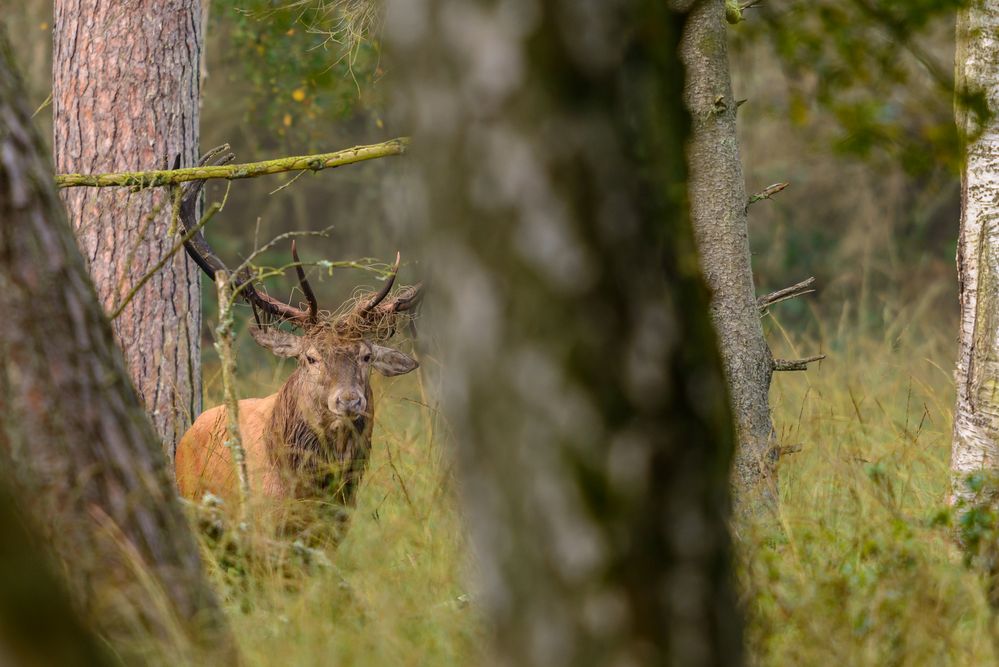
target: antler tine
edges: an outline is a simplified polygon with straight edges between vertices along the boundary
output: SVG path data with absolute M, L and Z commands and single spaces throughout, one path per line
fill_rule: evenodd
M 220 154 L 226 151 L 229 151 L 231 147 L 229 143 L 224 143 L 211 149 L 202 156 L 198 162 L 198 166 L 203 166 Z M 234 154 L 230 154 L 220 159 L 216 163 L 216 165 L 224 164 L 234 158 Z
M 210 150 L 203 156 L 199 159 L 197 167 L 203 166 L 209 163 L 212 159 L 217 157 L 213 164 L 217 167 L 228 163 L 235 159 L 235 154 L 230 152 L 217 158 L 222 153 L 230 149 L 230 145 L 225 143 Z M 197 203 L 197 197 L 206 182 L 205 178 L 200 180 L 192 181 L 185 184 L 183 197 L 184 201 L 191 200 L 192 212 L 193 216 L 193 210 Z M 174 169 L 179 168 L 180 159 L 180 155 L 178 154 L 175 162 Z
M 309 321 L 315 321 L 318 313 L 318 302 L 314 293 L 306 277 L 304 269 L 300 261 L 297 251 L 295 238 L 291 240 L 291 249 L 293 260 L 294 260 L 299 281 L 304 294 L 309 304 L 308 313 L 308 317 Z
M 368 300 L 364 305 L 361 310 L 362 315 L 370 313 L 376 306 L 383 301 L 390 291 L 393 285 L 397 275 L 401 260 L 401 253 L 397 252 L 397 256 L 389 277 L 380 291 Z

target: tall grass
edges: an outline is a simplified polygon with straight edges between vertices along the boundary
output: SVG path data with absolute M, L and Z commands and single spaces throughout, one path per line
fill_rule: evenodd
M 966 565 L 955 543 L 947 503 L 956 319 L 951 311 L 941 316 L 934 294 L 908 307 L 886 308 L 876 325 L 849 314 L 799 321 L 795 334 L 768 317 L 767 324 L 776 355 L 791 358 L 823 351 L 830 357 L 806 373 L 784 373 L 775 378 L 771 398 L 781 443 L 792 451 L 781 460 L 778 507 L 734 525 L 751 662 L 763 665 L 977 665 L 995 663 L 995 631 L 982 576 Z M 378 409 L 373 456 L 348 533 L 339 547 L 326 549 L 333 566 L 319 567 L 290 557 L 279 565 L 208 558 L 250 665 L 474 665 L 483 663 L 484 624 L 470 595 L 466 546 L 450 467 L 441 436 L 446 424 L 427 402 L 417 376 L 375 382 Z M 262 395 L 277 387 L 281 375 L 269 369 L 243 375 L 244 395 Z M 209 402 L 218 388 L 209 384 Z
M 772 393 L 775 421 L 784 445 L 801 449 L 781 461 L 779 505 L 775 512 L 736 527 L 750 651 L 755 663 L 770 665 L 978 665 L 995 663 L 992 622 L 982 577 L 966 566 L 954 540 L 947 503 L 953 394 L 952 372 L 957 318 L 941 317 L 931 298 L 885 318 L 883 328 L 862 330 L 839 322 L 833 327 L 815 326 L 816 334 L 806 338 L 789 335 L 775 322 L 773 339 L 782 356 L 800 356 L 822 348 L 830 357 L 808 373 L 779 375 Z

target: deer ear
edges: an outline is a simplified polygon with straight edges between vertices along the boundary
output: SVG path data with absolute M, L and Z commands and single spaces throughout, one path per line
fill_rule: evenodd
M 372 366 L 381 374 L 388 377 L 405 374 L 414 370 L 420 365 L 414 359 L 402 352 L 389 348 L 377 345 L 372 345 Z
M 301 350 L 301 341 L 300 337 L 273 327 L 262 328 L 258 327 L 250 327 L 250 334 L 258 344 L 280 357 L 297 357 Z

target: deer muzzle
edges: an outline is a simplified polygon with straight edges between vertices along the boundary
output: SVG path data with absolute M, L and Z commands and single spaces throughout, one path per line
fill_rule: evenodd
M 365 397 L 359 392 L 355 390 L 342 390 L 335 393 L 330 397 L 328 406 L 331 412 L 335 415 L 343 417 L 353 417 L 364 414 L 367 407 Z

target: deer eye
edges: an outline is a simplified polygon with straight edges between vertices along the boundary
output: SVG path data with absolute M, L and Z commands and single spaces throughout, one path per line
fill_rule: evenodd
M 310 355 L 306 355 L 306 359 L 307 363 L 311 365 L 314 364 L 318 363 L 318 359 Z
M 367 363 L 371 362 L 372 356 L 370 352 L 365 352 L 362 356 L 362 362 Z

